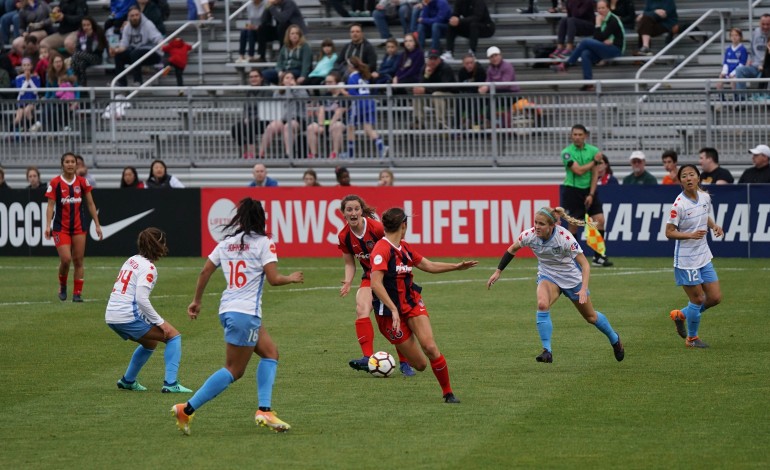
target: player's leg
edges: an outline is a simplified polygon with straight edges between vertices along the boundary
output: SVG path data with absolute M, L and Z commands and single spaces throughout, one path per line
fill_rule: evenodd
M 605 315 L 600 312 L 595 310 L 589 296 L 584 304 L 580 304 L 579 301 L 571 296 L 572 302 L 583 317 L 588 323 L 592 324 L 607 337 L 613 348 L 613 352 L 617 361 L 622 361 L 624 357 L 624 348 L 619 336 L 613 329 Z M 576 296 L 576 291 L 572 293 Z
M 278 359 L 278 349 L 265 327 L 261 326 L 258 333 L 258 339 L 254 351 L 261 358 L 257 367 L 256 375 L 258 402 L 258 409 L 255 415 L 255 420 L 256 424 L 266 427 L 277 432 L 287 431 L 291 426 L 278 418 L 272 408 L 272 393 L 277 371 Z
M 72 254 L 71 241 L 68 235 L 60 232 L 54 232 L 53 237 L 60 260 L 58 271 L 59 287 L 59 299 L 62 301 L 66 300 L 67 296 L 67 286 L 68 274 L 70 269 L 70 265 L 72 261 Z
M 86 234 L 79 234 L 77 235 L 72 235 L 72 261 L 74 272 L 73 302 L 82 302 L 82 291 L 84 280 L 84 257 L 86 242 Z
M 182 339 L 181 334 L 171 323 L 165 322 L 170 328 L 170 333 L 165 333 L 159 326 L 155 326 L 141 339 L 148 339 L 165 343 L 164 358 L 165 369 L 164 380 L 161 390 L 162 393 L 190 393 L 193 391 L 181 385 L 178 381 L 178 372 L 181 360 L 181 355 Z
M 687 330 L 686 346 L 694 348 L 707 348 L 708 344 L 699 339 L 698 333 L 701 317 L 701 313 L 706 302 L 706 295 L 702 284 L 695 285 L 684 285 L 682 286 L 688 297 L 688 305 L 680 310 L 686 322 Z
M 702 312 L 721 303 L 722 295 L 718 277 L 710 261 L 707 265 L 700 269 L 700 276 L 705 297 L 701 310 Z
M 560 289 L 556 284 L 549 280 L 544 278 L 539 278 L 536 291 L 537 303 L 536 323 L 541 342 L 543 349 L 542 353 L 535 358 L 537 362 L 549 363 L 553 362 L 551 341 L 553 329 L 553 325 L 550 315 L 551 306 L 558 300 L 560 293 Z
M 129 339 L 139 344 L 132 355 L 126 370 L 122 377 L 117 381 L 117 387 L 122 390 L 139 391 L 144 391 L 148 390 L 137 381 L 137 377 L 140 371 L 155 351 L 158 341 L 149 337 L 144 337 L 151 331 L 153 326 L 141 320 L 137 320 L 127 324 L 110 324 L 109 326 L 124 339 Z
M 446 403 L 459 403 L 459 401 L 454 395 L 451 385 L 449 371 L 447 363 L 436 344 L 433 334 L 429 317 L 423 307 L 424 313 L 408 317 L 407 323 L 419 342 L 422 349 L 425 354 L 430 361 L 431 368 L 442 390 L 442 394 Z
M 356 334 L 363 356 L 358 359 L 349 360 L 349 365 L 354 369 L 359 370 L 368 371 L 368 359 L 373 353 L 374 329 L 370 317 L 370 313 L 372 309 L 372 292 L 370 287 L 368 281 L 364 281 L 357 291 L 356 296 L 356 315 L 355 326 Z

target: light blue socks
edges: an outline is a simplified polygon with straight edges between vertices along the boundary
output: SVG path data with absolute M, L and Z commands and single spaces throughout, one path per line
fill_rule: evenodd
M 272 392 L 277 370 L 277 360 L 273 359 L 268 359 L 262 358 L 257 367 L 256 379 L 258 395 L 258 405 L 261 409 L 262 407 L 271 408 Z
M 199 390 L 196 391 L 192 398 L 188 401 L 188 405 L 192 406 L 193 409 L 197 410 L 204 404 L 217 396 L 227 388 L 234 380 L 233 376 L 227 369 L 223 367 L 210 376 Z
M 611 344 L 616 344 L 619 338 L 617 334 L 612 328 L 607 318 L 600 312 L 596 310 L 597 319 L 594 326 L 607 336 Z
M 692 338 L 698 336 L 698 330 L 701 317 L 701 312 L 704 310 L 702 305 L 694 304 L 688 301 L 688 305 L 682 311 L 687 319 L 688 336 Z
M 164 385 L 168 386 L 172 386 L 176 384 L 181 355 L 181 334 L 169 340 L 166 344 L 164 353 L 165 369 L 165 374 Z
M 541 340 L 542 345 L 545 350 L 551 351 L 551 341 L 553 326 L 550 316 L 550 311 L 543 312 L 539 311 L 537 313 L 537 327 Z
M 131 383 L 135 381 L 139 372 L 153 354 L 154 350 L 148 349 L 141 345 L 139 345 L 135 350 L 133 354 L 124 376 L 125 381 Z

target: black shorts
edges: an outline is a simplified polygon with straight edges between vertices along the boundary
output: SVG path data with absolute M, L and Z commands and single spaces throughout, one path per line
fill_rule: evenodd
M 586 212 L 590 216 L 603 213 L 601 201 L 596 193 L 589 208 L 586 208 L 585 201 L 590 192 L 589 188 L 583 189 L 577 188 L 570 186 L 562 186 L 561 193 L 561 205 L 570 216 L 580 220 L 584 220 Z

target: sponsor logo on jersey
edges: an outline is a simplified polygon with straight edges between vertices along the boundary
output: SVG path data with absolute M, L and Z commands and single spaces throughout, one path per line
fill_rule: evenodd
M 67 196 L 69 197 L 64 197 L 61 199 L 61 203 L 64 204 L 78 204 L 82 202 L 82 198 L 78 197 L 71 197 Z
M 383 259 L 381 255 L 376 255 L 373 261 L 375 265 L 380 265 L 383 261 Z
M 405 273 L 409 273 L 412 271 L 412 267 L 407 265 L 399 264 L 395 267 L 397 273 L 400 274 Z
M 148 273 L 146 277 L 147 281 L 150 283 L 152 283 L 154 279 L 154 277 L 152 273 Z
M 363 254 L 365 253 L 358 253 L 354 255 L 355 259 L 368 259 L 370 258 L 370 254 L 369 253 Z
M 677 217 L 677 211 L 672 209 L 670 213 L 670 216 L 672 219 Z

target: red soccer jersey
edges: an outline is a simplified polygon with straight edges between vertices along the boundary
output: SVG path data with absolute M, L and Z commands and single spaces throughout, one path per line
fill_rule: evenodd
M 87 226 L 85 216 L 86 203 L 84 205 L 84 198 L 85 194 L 90 193 L 92 189 L 91 185 L 84 177 L 76 176 L 72 181 L 68 182 L 59 175 L 51 180 L 48 186 L 45 196 L 52 201 L 55 205 L 54 215 L 52 225 L 52 231 L 57 232 L 63 232 L 72 235 L 82 234 L 86 232 Z
M 377 242 L 371 255 L 372 263 L 372 270 L 384 272 L 383 284 L 390 298 L 399 310 L 399 313 L 404 314 L 410 311 L 421 302 L 421 288 L 413 282 L 412 268 L 419 263 L 424 257 L 411 248 L 403 239 L 397 248 L 388 239 L 384 238 Z M 390 311 L 379 303 L 376 294 L 373 304 L 376 315 L 391 315 Z
M 339 241 L 338 248 L 344 253 L 353 255 L 359 262 L 363 270 L 362 279 L 369 279 L 371 269 L 370 258 L 370 254 L 378 240 L 384 237 L 384 228 L 381 222 L 370 218 L 364 217 L 365 227 L 363 236 L 360 238 L 353 233 L 348 224 L 338 234 Z

